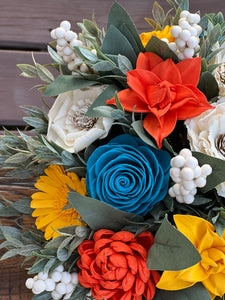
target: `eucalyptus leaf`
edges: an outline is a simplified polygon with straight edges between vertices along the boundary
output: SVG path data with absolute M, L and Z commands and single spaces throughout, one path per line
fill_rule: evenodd
M 47 260 L 42 258 L 43 259 L 37 259 L 31 268 L 29 268 L 28 273 L 29 274 L 35 274 L 41 272 L 42 272 L 45 266 L 48 261 Z
M 170 58 L 176 63 L 178 63 L 178 58 L 176 54 L 171 50 L 167 44 L 156 37 L 154 36 L 152 36 L 150 40 L 148 42 L 145 48 L 146 52 L 152 52 L 156 54 L 162 58 L 164 60 Z
M 209 33 L 208 37 L 209 41 L 212 46 L 218 41 L 221 36 L 221 29 L 220 24 L 217 24 L 217 25 L 213 27 L 213 28 Z
M 140 120 L 133 122 L 131 125 L 132 127 L 135 131 L 138 136 L 147 144 L 155 148 L 157 148 L 156 144 L 155 143 L 148 135 L 144 129 L 143 125 L 143 121 L 141 120 Z
M 52 241 L 51 239 L 45 246 L 46 249 L 55 249 L 55 248 L 57 249 L 63 241 L 65 238 L 64 236 L 59 236 L 55 237 Z
M 20 230 L 14 227 L 8 226 L 0 226 L 0 232 L 2 232 L 2 233 L 12 237 L 20 240 L 21 238 L 22 233 L 21 232 Z
M 76 161 L 73 155 L 71 155 L 73 154 L 65 150 L 63 152 L 62 150 L 61 157 L 61 158 L 63 165 L 68 166 L 73 166 L 76 162 Z
M 126 11 L 118 2 L 114 2 L 110 10 L 108 18 L 107 31 L 111 25 L 116 26 L 114 27 L 119 28 L 121 27 L 121 25 L 125 24 L 127 28 L 135 40 L 137 45 L 141 52 L 142 51 L 144 50 L 143 45 L 140 38 L 136 28 L 130 16 Z
M 197 250 L 191 242 L 179 231 L 173 226 L 169 222 L 166 217 L 165 217 L 154 238 L 154 243 L 150 249 L 148 255 L 147 261 L 147 265 L 148 269 L 153 270 L 159 270 L 166 271 L 164 270 L 173 271 L 177 271 L 185 269 L 190 267 L 196 264 L 201 260 L 201 256 Z M 183 259 L 185 256 L 185 260 Z
M 43 111 L 39 108 L 34 106 L 26 105 L 22 105 L 21 107 L 25 112 L 26 113 L 32 116 L 38 117 L 42 117 L 44 116 Z
M 25 77 L 28 77 L 33 78 L 38 77 L 38 73 L 35 67 L 31 65 L 27 64 L 17 64 L 17 67 L 24 73 L 20 74 Z
M 45 292 L 47 291 L 43 292 L 40 294 L 34 295 L 31 300 L 48 300 L 52 299 L 51 292 Z
M 154 300 L 204 300 L 211 300 L 211 298 L 208 292 L 204 286 L 200 283 L 195 284 L 195 285 L 185 289 L 175 291 L 171 291 L 161 290 L 158 289 L 154 298 Z
M 23 162 L 30 158 L 33 155 L 30 153 L 24 153 L 21 152 L 17 153 L 9 157 L 5 162 L 5 163 L 14 164 L 22 163 Z
M 103 106 L 99 106 L 94 108 L 94 111 L 97 113 L 98 117 L 106 117 L 110 118 L 112 117 L 112 113 L 115 109 L 109 106 L 105 106 L 107 105 Z
M 102 72 L 108 72 L 113 70 L 114 68 L 115 70 L 115 65 L 108 61 L 98 61 L 97 63 L 93 64 L 92 63 L 92 68 L 97 71 Z
M 89 61 L 96 62 L 98 61 L 98 57 L 88 49 L 87 48 L 75 46 L 74 48 L 77 54 L 82 58 Z
M 60 260 L 58 261 L 64 262 L 68 259 L 69 255 L 68 256 L 68 251 L 64 248 L 63 248 L 58 251 L 57 252 L 57 258 Z
M 225 181 L 225 171 L 224 173 L 225 165 L 225 160 L 224 160 L 217 158 L 198 152 L 193 151 L 192 154 L 199 162 L 200 167 L 201 166 L 204 164 L 209 164 L 212 168 L 212 174 L 206 177 L 207 181 L 206 185 L 202 188 L 200 190 L 204 193 L 205 193 L 211 190 L 216 186 L 221 183 Z
M 53 48 L 48 45 L 47 47 L 49 55 L 50 55 L 54 62 L 56 62 L 58 64 L 64 64 L 64 63 L 63 59 L 59 56 L 57 52 L 53 50 Z
M 56 258 L 51 258 L 46 264 L 44 267 L 43 272 L 44 273 L 48 273 L 49 271 L 55 263 L 57 260 Z
M 208 71 L 207 71 L 203 73 L 202 73 L 199 80 L 198 87 L 199 90 L 204 93 L 208 100 L 210 100 L 210 99 L 218 96 L 219 92 L 219 90 L 217 82 L 214 76 Z
M 45 67 L 37 63 L 35 63 L 36 68 L 38 75 L 42 81 L 47 82 L 45 83 L 50 83 L 54 81 L 54 77 L 49 70 Z
M 122 73 L 126 74 L 128 72 L 133 69 L 132 65 L 128 58 L 125 56 L 119 54 L 118 57 L 118 64 L 119 68 L 122 72 Z
M 120 229 L 132 220 L 133 221 L 137 220 L 138 221 L 143 221 L 143 217 L 134 214 L 119 210 L 105 203 L 95 199 L 88 197 L 82 195 L 76 192 L 69 192 L 67 197 L 68 201 L 72 204 L 75 209 L 81 216 L 84 221 L 88 224 L 91 229 L 96 230 L 103 228 L 111 229 L 116 231 Z
M 109 85 L 95 100 L 90 107 L 87 113 L 86 112 L 86 116 L 91 117 L 98 117 L 98 112 L 93 109 L 96 108 L 96 107 L 105 105 L 107 100 L 112 99 L 110 98 L 114 97 L 116 91 L 120 90 L 119 89 L 116 85 Z
M 101 47 L 101 51 L 106 54 L 111 54 L 116 55 L 120 54 L 126 56 L 131 62 L 134 69 L 136 65 L 137 55 L 134 50 L 132 46 L 128 40 L 117 28 L 112 25 L 108 28 L 108 30 L 107 31 Z
M 97 84 L 99 83 L 97 81 L 93 81 L 87 80 L 84 78 L 74 75 L 59 75 L 48 87 L 45 92 L 45 96 L 56 96 L 60 94 L 65 92 L 74 90 L 79 89 Z
M 10 250 L 6 252 L 1 256 L 0 261 L 8 259 L 17 255 L 16 251 L 13 249 L 14 250 Z

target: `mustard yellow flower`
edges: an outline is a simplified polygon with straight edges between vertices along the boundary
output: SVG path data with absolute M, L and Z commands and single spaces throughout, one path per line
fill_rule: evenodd
M 178 290 L 187 288 L 192 286 L 198 282 L 202 282 L 202 283 L 208 291 L 213 300 L 217 296 L 223 297 L 225 291 L 225 234 L 221 237 L 216 233 L 213 225 L 202 218 L 188 215 L 175 215 L 174 218 L 177 228 L 182 233 L 192 242 L 199 252 L 202 258 L 200 262 L 191 267 L 181 271 L 164 271 L 160 280 L 156 287 L 166 290 Z
M 68 204 L 68 200 L 66 198 L 69 190 L 68 186 L 79 193 L 83 195 L 87 195 L 85 181 L 84 177 L 80 180 L 78 176 L 74 173 L 69 172 L 65 172 L 63 167 L 58 165 L 50 165 L 45 171 L 46 176 L 42 176 L 36 181 L 35 187 L 41 191 L 37 192 L 32 195 L 31 207 L 35 209 L 32 216 L 37 218 L 35 223 L 37 228 L 45 232 L 45 239 L 48 240 L 55 237 L 59 235 L 58 233 L 54 231 L 60 228 L 73 225 L 83 225 L 85 224 L 78 220 L 82 218 L 74 208 L 63 210 L 64 207 Z
M 169 42 L 174 42 L 175 40 L 175 39 L 171 34 L 171 27 L 167 25 L 162 31 L 154 31 L 145 33 L 145 32 L 140 35 L 141 40 L 144 47 L 145 47 L 148 42 L 152 36 L 155 36 L 160 39 L 164 38 L 168 39 Z

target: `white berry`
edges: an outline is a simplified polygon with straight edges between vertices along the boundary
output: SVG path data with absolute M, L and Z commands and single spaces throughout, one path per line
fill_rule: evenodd
M 184 199 L 183 196 L 179 195 L 177 196 L 176 197 L 177 202 L 182 203 L 184 203 Z
M 168 44 L 169 48 L 173 51 L 175 52 L 177 49 L 176 43 L 174 42 L 172 42 Z
M 201 188 L 205 186 L 206 184 L 206 178 L 202 176 L 198 177 L 200 178 L 195 179 L 195 183 L 197 187 Z
M 183 182 L 182 180 L 182 184 L 185 189 L 190 191 L 194 189 L 195 188 L 195 184 L 193 180 L 184 180 Z
M 184 166 L 185 160 L 183 156 L 179 155 L 175 156 L 174 158 L 172 158 L 171 162 L 171 166 L 173 167 L 180 168 Z
M 54 300 L 58 300 L 61 299 L 62 295 L 57 292 L 55 291 L 56 290 L 52 291 L 51 295 Z
M 187 42 L 188 47 L 194 49 L 198 44 L 198 38 L 194 36 L 190 37 L 190 38 Z
M 62 272 L 54 271 L 51 276 L 51 277 L 55 282 L 59 282 L 60 281 L 62 276 L 61 273 Z
M 71 25 L 69 21 L 65 20 L 60 23 L 60 27 L 64 29 L 66 31 L 70 30 L 71 29 Z
M 183 148 L 179 153 L 179 155 L 183 156 L 185 159 L 186 159 L 192 156 L 192 152 L 188 149 L 187 148 Z
M 181 19 L 181 21 L 179 21 L 179 24 L 182 29 L 187 29 L 191 26 L 190 25 L 188 22 Z
M 34 279 L 32 278 L 28 278 L 25 283 L 25 285 L 28 289 L 32 289 L 34 284 Z
M 187 158 L 184 165 L 186 167 L 190 167 L 188 168 L 195 169 L 198 165 L 198 161 L 195 157 L 191 156 L 192 157 Z
M 68 293 L 72 293 L 74 291 L 75 287 L 75 285 L 71 283 L 70 283 L 66 285 L 66 291 L 67 295 Z
M 180 189 L 181 195 L 185 196 L 189 194 L 191 192 L 187 190 L 183 187 L 182 185 Z
M 198 165 L 197 165 L 194 170 L 194 177 L 197 178 L 200 176 L 201 176 L 202 172 L 202 170 L 200 166 Z
M 203 165 L 202 165 L 201 169 L 202 175 L 207 176 L 211 174 L 212 172 L 212 168 L 209 164 L 205 164 Z
M 66 294 L 66 284 L 62 282 L 61 282 L 57 284 L 55 290 L 56 292 L 62 295 Z
M 185 41 L 179 38 L 177 38 L 175 42 L 178 48 L 182 48 L 185 47 L 186 43 Z
M 180 169 L 175 167 L 174 167 L 170 169 L 170 175 L 172 178 L 175 177 L 179 177 L 180 175 Z
M 171 29 L 171 35 L 176 38 L 178 37 L 182 30 L 181 27 L 176 25 L 177 26 L 173 26 Z
M 191 36 L 195 36 L 194 37 L 198 35 L 198 34 L 197 30 L 193 27 L 191 27 L 187 30 L 189 30 L 191 34 Z
M 50 33 L 50 35 L 52 39 L 56 40 L 57 38 L 56 33 L 54 28 Z
M 163 38 L 160 40 L 168 44 L 169 42 L 167 38 Z
M 200 35 L 202 31 L 202 27 L 199 25 L 194 25 L 194 27 L 197 31 L 198 35 Z
M 66 33 L 65 29 L 64 29 L 60 27 L 59 27 L 55 29 L 55 34 L 58 39 L 64 38 L 65 37 L 65 33 Z
M 179 38 L 185 41 L 188 41 L 190 39 L 191 35 L 190 31 L 186 29 L 185 29 L 180 33 Z
M 67 45 L 67 41 L 64 39 L 62 38 L 57 40 L 57 45 L 61 47 L 65 47 Z
M 45 281 L 46 289 L 46 291 L 50 291 L 49 292 L 54 290 L 55 288 L 55 281 L 53 279 L 49 278 L 48 277 Z
M 194 54 L 194 49 L 190 48 L 185 48 L 183 52 L 184 56 L 187 58 L 192 58 Z
M 67 272 L 63 272 L 62 275 L 61 282 L 66 283 L 64 284 L 68 284 L 71 280 L 72 279 L 71 274 Z
M 44 280 L 46 280 L 48 278 L 48 274 L 47 273 L 39 272 L 38 275 L 39 279 Z
M 38 293 L 43 293 L 41 292 L 45 291 L 46 286 L 44 281 L 39 279 L 40 280 L 35 281 L 33 287 L 34 290 Z
M 173 189 L 173 187 L 171 187 L 168 191 L 169 196 L 173 198 L 177 196 L 176 195 Z
M 180 175 L 183 180 L 192 180 L 194 177 L 194 172 L 191 168 L 187 167 L 185 167 L 181 170 Z
M 190 13 L 188 12 L 190 11 L 184 10 L 180 13 L 180 18 L 187 18 Z
M 194 195 L 190 194 L 183 196 L 184 202 L 187 204 L 191 204 L 194 200 Z
M 71 274 L 71 282 L 75 285 L 77 285 L 79 281 L 78 280 L 78 273 L 75 273 L 75 272 Z
M 66 46 L 68 47 L 65 47 L 63 51 L 64 55 L 70 56 L 71 54 L 72 56 L 73 51 L 70 47 Z
M 77 39 L 77 34 L 74 32 L 70 30 L 66 32 L 65 35 L 65 39 L 68 41 L 72 41 L 73 39 Z

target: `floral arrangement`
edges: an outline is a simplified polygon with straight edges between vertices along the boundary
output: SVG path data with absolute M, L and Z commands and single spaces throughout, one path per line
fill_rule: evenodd
M 33 217 L 33 228 L 0 225 L 1 247 L 7 249 L 0 260 L 19 255 L 23 257 L 29 276 L 25 285 L 34 292 L 33 300 L 66 299 L 148 300 L 179 299 L 224 299 L 225 289 L 225 106 L 224 40 L 225 23 L 222 12 L 203 15 L 189 12 L 189 1 L 167 0 L 172 8 L 167 14 L 158 3 L 154 3 L 152 14 L 155 19 L 145 18 L 154 30 L 139 34 L 130 16 L 118 2 L 113 3 L 109 13 L 107 29 L 99 29 L 94 18 L 77 24 L 82 28 L 79 35 L 71 30 L 71 23 L 65 20 L 51 32 L 52 41 L 47 48 L 53 63 L 43 67 L 34 60 L 34 65 L 18 64 L 24 77 L 38 77 L 44 82 L 37 87 L 45 97 L 53 97 L 49 110 L 32 106 L 22 107 L 28 115 L 24 119 L 28 126 L 29 131 L 19 131 L 17 135 L 5 129 L 5 135 L 0 138 L 0 166 L 8 170 L 7 175 L 35 181 L 36 192 L 30 197 L 13 202 L 1 197 L 0 216 Z M 53 66 L 59 75 L 55 78 L 50 71 Z

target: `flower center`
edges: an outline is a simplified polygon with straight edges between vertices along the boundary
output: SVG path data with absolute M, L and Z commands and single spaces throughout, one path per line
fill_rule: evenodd
M 221 135 L 219 135 L 219 136 L 215 141 L 215 145 L 217 150 L 225 157 L 225 134 Z
M 90 105 L 87 104 L 78 110 L 73 112 L 72 119 L 73 125 L 78 129 L 91 129 L 97 121 L 97 118 L 94 118 L 88 117 L 85 115 L 87 112 Z

